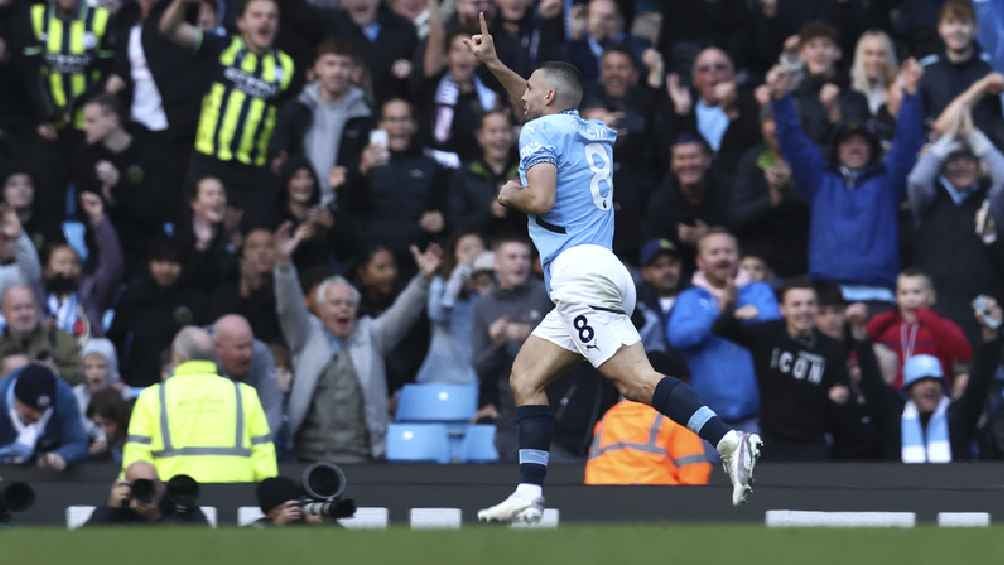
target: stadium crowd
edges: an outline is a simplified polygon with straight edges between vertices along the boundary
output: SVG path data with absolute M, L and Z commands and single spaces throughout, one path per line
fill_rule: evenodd
M 346 463 L 382 460 L 399 389 L 408 382 L 470 384 L 479 390 L 477 421 L 497 423 L 500 458 L 513 461 L 516 443 L 509 369 L 518 347 L 551 306 L 523 217 L 496 202 L 497 187 L 517 175 L 519 127 L 503 91 L 466 45 L 484 11 L 502 61 L 525 78 L 544 60 L 565 60 L 579 67 L 588 91 L 579 113 L 618 130 L 614 164 L 615 252 L 637 277 L 639 301 L 633 317 L 657 370 L 686 379 L 729 425 L 763 433 L 767 461 L 846 459 L 942 462 L 1004 456 L 1004 371 L 999 371 L 1004 270 L 1004 38 L 1001 0 L 249 0 L 0 0 L 0 283 L 3 323 L 0 339 L 0 463 L 33 463 L 58 470 L 87 459 L 132 463 L 150 457 L 146 428 L 156 425 L 154 385 L 184 377 L 203 358 L 180 353 L 211 348 L 216 375 L 247 385 L 252 448 L 270 434 L 277 455 L 255 449 L 256 480 L 275 473 L 259 458 Z M 705 482 L 710 468 L 695 435 L 684 429 L 653 427 L 656 411 L 625 401 L 585 362 L 551 385 L 556 420 L 554 460 L 590 460 L 592 482 L 632 482 L 612 446 L 649 442 L 680 464 L 678 482 Z

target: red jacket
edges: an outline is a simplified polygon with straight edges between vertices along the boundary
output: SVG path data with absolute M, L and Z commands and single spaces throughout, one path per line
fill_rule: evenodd
M 867 329 L 870 337 L 873 342 L 882 344 L 897 352 L 899 360 L 897 375 L 893 387 L 898 389 L 902 386 L 903 378 L 902 370 L 906 355 L 929 354 L 939 357 L 947 386 L 949 391 L 953 381 L 955 363 L 968 363 L 972 357 L 972 348 L 960 327 L 952 321 L 937 314 L 929 309 L 921 309 L 916 312 L 917 322 L 916 328 L 912 328 L 902 320 L 898 308 L 874 316 L 868 324 Z

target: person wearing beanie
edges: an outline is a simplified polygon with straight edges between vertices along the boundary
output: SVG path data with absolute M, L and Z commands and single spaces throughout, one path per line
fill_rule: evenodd
M 312 524 L 318 524 L 324 522 L 321 517 L 304 513 L 299 500 L 305 496 L 302 487 L 293 480 L 286 477 L 278 476 L 264 479 L 256 486 L 256 494 L 263 517 L 249 525 L 258 528 L 277 526 Z
M 40 364 L 30 364 L 0 380 L 0 463 L 10 463 L 21 464 L 35 462 L 41 467 L 61 471 L 76 462 L 86 458 L 88 451 L 87 435 L 83 427 L 78 405 L 70 387 L 47 366 Z
M 969 445 L 984 405 L 989 387 L 1001 357 L 1001 342 L 998 328 L 1002 316 L 1000 308 L 994 300 L 988 309 L 990 314 L 981 316 L 982 340 L 975 352 L 969 385 L 959 399 L 952 400 L 947 396 L 942 365 L 937 357 L 927 354 L 913 355 L 905 361 L 902 394 L 890 388 L 871 372 L 862 373 L 862 384 L 866 396 L 876 400 L 875 420 L 879 422 L 883 436 L 884 458 L 908 463 L 947 463 L 970 458 Z

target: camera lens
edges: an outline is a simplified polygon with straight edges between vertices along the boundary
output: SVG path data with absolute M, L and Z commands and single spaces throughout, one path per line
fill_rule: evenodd
M 155 493 L 155 485 L 153 480 L 149 479 L 136 479 L 131 483 L 130 494 L 131 498 L 142 504 L 149 504 L 153 502 Z

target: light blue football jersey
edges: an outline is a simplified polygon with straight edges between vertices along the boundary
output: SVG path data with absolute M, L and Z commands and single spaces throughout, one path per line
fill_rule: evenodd
M 554 164 L 557 170 L 556 196 L 554 206 L 546 214 L 528 217 L 529 234 L 540 255 L 546 281 L 549 289 L 550 264 L 562 251 L 576 245 L 591 244 L 612 248 L 614 228 L 613 195 L 613 148 L 617 133 L 599 121 L 583 119 L 574 109 L 565 112 L 540 117 L 525 124 L 520 134 L 520 178 L 523 185 L 527 185 L 527 173 L 533 166 L 543 163 Z

